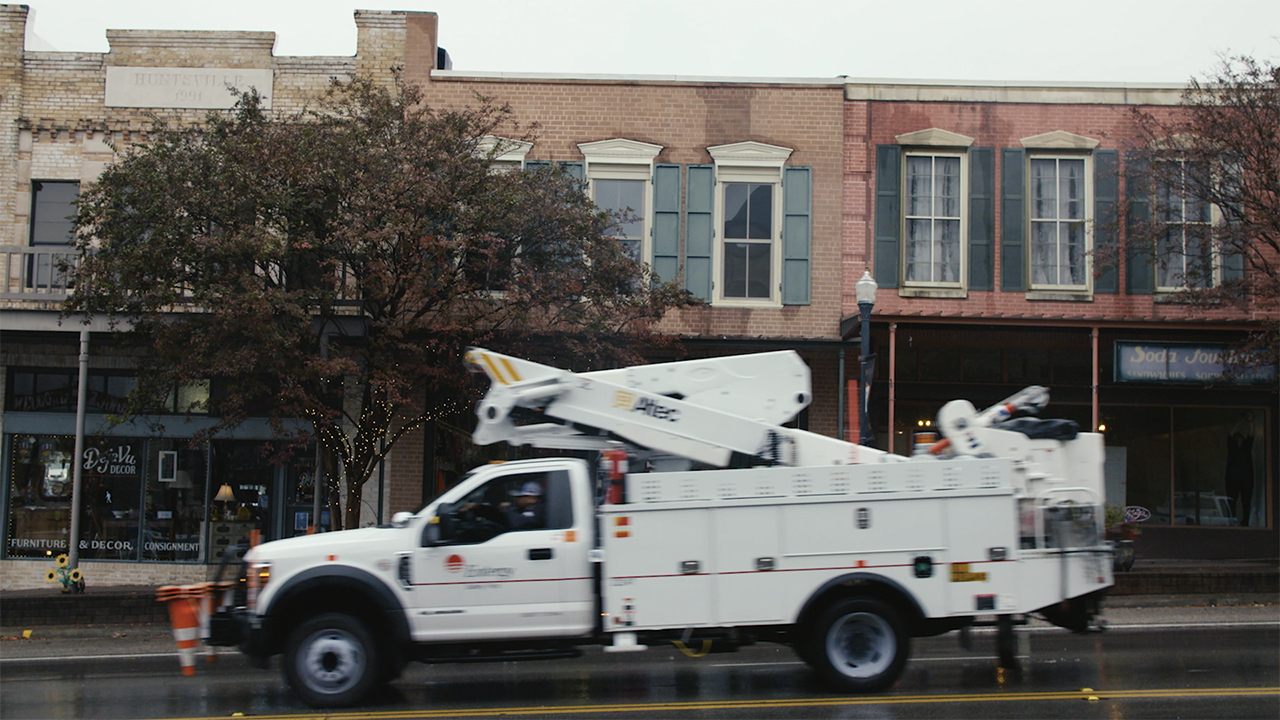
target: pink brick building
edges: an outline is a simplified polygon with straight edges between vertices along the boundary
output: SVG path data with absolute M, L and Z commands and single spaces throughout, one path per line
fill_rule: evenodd
M 845 113 L 845 336 L 853 335 L 858 318 L 853 282 L 868 267 L 879 284 L 872 334 L 879 359 L 871 406 L 880 436 L 890 435 L 898 452 L 910 452 L 912 434 L 929 422 L 941 402 L 963 396 L 984 407 L 1031 383 L 1051 387 L 1050 416 L 1075 420 L 1082 429 L 1103 429 L 1107 440 L 1107 502 L 1144 519 L 1142 550 L 1153 555 L 1195 553 L 1205 557 L 1274 553 L 1276 506 L 1276 391 L 1274 368 L 1250 379 L 1223 380 L 1216 352 L 1257 326 L 1261 310 L 1192 308 L 1176 298 L 1183 281 L 1169 259 L 1116 250 L 1125 199 L 1144 201 L 1125 156 L 1135 142 L 1132 110 L 1175 113 L 1181 87 L 964 85 L 953 83 L 849 83 Z M 1221 282 L 1243 271 L 1237 258 L 1220 261 L 1212 281 Z

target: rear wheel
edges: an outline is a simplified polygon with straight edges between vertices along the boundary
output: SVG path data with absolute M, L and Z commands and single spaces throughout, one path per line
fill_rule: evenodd
M 876 599 L 854 597 L 837 601 L 823 611 L 812 626 L 800 655 L 803 659 L 814 667 L 827 683 L 841 690 L 851 692 L 873 692 L 888 688 L 901 675 L 909 654 L 909 637 L 904 630 L 899 613 L 887 603 Z
M 326 613 L 310 619 L 296 627 L 289 637 L 284 660 L 284 674 L 291 688 L 310 706 L 327 708 L 349 706 L 361 700 L 383 676 L 380 672 L 373 637 L 362 622 L 351 616 L 339 613 Z

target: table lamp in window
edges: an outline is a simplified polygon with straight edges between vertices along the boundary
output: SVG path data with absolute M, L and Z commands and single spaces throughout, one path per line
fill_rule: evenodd
M 228 509 L 227 503 L 232 503 L 236 502 L 236 498 L 229 484 L 223 484 L 215 496 L 214 501 L 222 503 L 222 515 L 224 519 L 231 519 Z

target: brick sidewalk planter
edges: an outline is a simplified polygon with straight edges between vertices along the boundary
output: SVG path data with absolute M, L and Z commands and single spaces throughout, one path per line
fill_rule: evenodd
M 1280 569 L 1272 568 L 1217 570 L 1201 568 L 1182 569 L 1155 569 L 1116 573 L 1114 586 L 1108 594 L 1115 595 L 1205 594 L 1256 593 L 1280 593 Z
M 165 605 L 156 601 L 154 587 L 124 591 L 109 589 L 95 593 L 92 587 L 83 594 L 64 594 L 54 591 L 37 593 L 29 592 L 0 594 L 0 623 L 7 627 L 26 626 L 155 623 L 168 623 L 168 611 Z

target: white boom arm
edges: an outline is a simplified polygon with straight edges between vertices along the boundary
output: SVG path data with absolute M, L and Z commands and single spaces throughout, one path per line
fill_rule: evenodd
M 980 412 L 968 400 L 953 400 L 944 405 L 938 414 L 938 425 L 953 451 L 959 454 L 1021 457 L 1026 454 L 1027 441 L 1024 435 L 991 427 L 1009 418 L 1015 413 L 1038 414 L 1049 402 L 1049 388 L 1032 385 Z
M 480 445 L 498 442 L 561 449 L 608 449 L 622 442 L 637 450 L 655 451 L 719 467 L 728 466 L 734 452 L 756 458 L 760 462 L 794 466 L 835 465 L 876 462 L 893 457 L 882 451 L 779 425 L 807 406 L 811 398 L 809 370 L 796 353 L 788 351 L 677 362 L 585 373 L 572 372 L 478 348 L 470 348 L 464 360 L 472 369 L 486 373 L 492 385 L 477 409 L 479 422 L 472 438 Z

